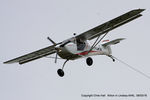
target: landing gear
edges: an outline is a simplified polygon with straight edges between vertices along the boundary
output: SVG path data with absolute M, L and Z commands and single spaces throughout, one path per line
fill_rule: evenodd
M 89 56 L 86 60 L 87 65 L 90 66 L 93 64 L 93 59 L 90 57 Z
M 58 69 L 57 72 L 60 77 L 63 77 L 64 75 L 64 71 L 62 69 Z
M 111 59 L 113 60 L 114 63 L 115 61 L 115 59 Z
M 65 73 L 64 72 L 63 70 L 65 65 L 68 60 L 68 58 L 64 63 L 62 69 L 58 69 L 57 72 L 60 77 L 63 77 Z
M 115 60 L 113 56 L 112 55 L 108 55 L 108 57 L 110 57 L 113 61 L 114 63 L 115 61 Z

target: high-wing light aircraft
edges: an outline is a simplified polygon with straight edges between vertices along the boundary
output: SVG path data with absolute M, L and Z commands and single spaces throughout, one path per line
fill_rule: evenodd
M 110 41 L 106 40 L 103 40 L 103 39 L 108 33 L 109 32 L 114 29 L 131 21 L 142 16 L 140 13 L 144 11 L 146 9 L 134 9 L 136 10 L 132 10 L 122 15 L 96 27 L 78 35 L 73 34 L 75 35 L 74 36 L 68 39 L 58 43 L 54 42 L 53 40 L 48 37 L 48 41 L 49 39 L 51 41 L 53 45 L 47 47 L 36 51 L 22 56 L 16 58 L 5 62 L 3 63 L 7 64 L 16 63 L 23 64 L 40 58 L 56 53 L 55 62 L 56 64 L 58 57 L 57 58 L 58 54 L 61 58 L 66 60 L 63 65 L 62 68 L 57 70 L 58 75 L 61 77 L 65 76 L 64 75 L 64 71 L 63 70 L 65 65 L 67 61 L 72 60 L 77 60 L 77 59 L 85 57 L 87 65 L 90 66 L 93 64 L 93 60 L 92 60 L 91 56 L 98 55 L 105 55 L 109 57 L 114 61 L 115 61 L 115 59 L 112 55 L 111 47 L 110 46 L 118 43 L 122 40 L 124 40 L 124 38 L 121 38 Z M 88 44 L 87 40 L 91 40 L 94 39 L 96 38 L 95 42 L 92 45 Z M 102 40 L 103 42 L 101 45 L 97 46 Z

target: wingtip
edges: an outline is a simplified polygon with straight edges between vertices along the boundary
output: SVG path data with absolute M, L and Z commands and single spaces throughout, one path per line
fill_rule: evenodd
M 2 63 L 4 64 L 8 64 L 8 62 L 6 61 L 4 62 Z
M 146 10 L 147 9 L 139 9 L 141 8 L 132 10 L 134 12 L 138 13 L 138 14 Z
M 138 9 L 142 12 L 146 10 L 147 9 Z
M 10 64 L 15 63 L 10 61 L 6 61 L 2 63 L 5 64 Z

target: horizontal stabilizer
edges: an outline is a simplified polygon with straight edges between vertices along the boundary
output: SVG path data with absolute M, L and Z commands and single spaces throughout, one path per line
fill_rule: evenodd
M 107 46 L 112 45 L 119 43 L 121 42 L 119 41 L 126 39 L 124 38 L 118 38 L 120 39 L 116 39 L 109 42 L 103 44 L 103 46 Z

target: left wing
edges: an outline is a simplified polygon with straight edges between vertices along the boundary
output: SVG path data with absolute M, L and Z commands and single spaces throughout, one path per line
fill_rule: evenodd
M 139 14 L 146 9 L 136 9 L 131 11 L 130 11 L 122 15 L 107 22 L 96 27 L 81 34 L 77 36 L 76 35 L 76 39 L 86 40 L 90 40 L 96 38 L 98 36 L 105 34 L 105 33 L 110 31 L 118 27 L 131 21 L 143 15 Z
M 33 60 L 35 60 L 39 58 L 41 58 L 48 55 L 52 54 L 56 52 L 55 48 L 52 44 L 52 46 L 47 47 L 36 51 L 22 56 L 18 57 L 8 61 L 4 62 L 4 64 L 18 63 L 17 62 L 20 64 L 23 64 Z

